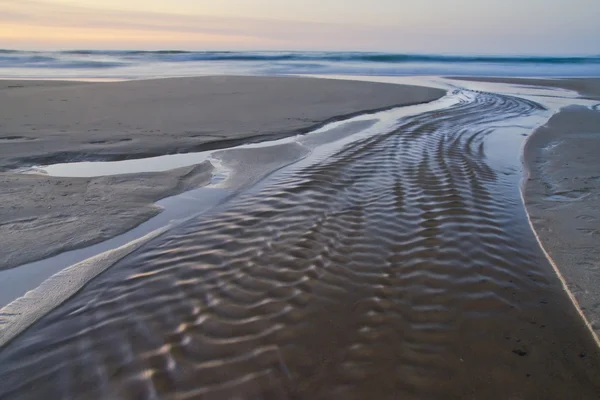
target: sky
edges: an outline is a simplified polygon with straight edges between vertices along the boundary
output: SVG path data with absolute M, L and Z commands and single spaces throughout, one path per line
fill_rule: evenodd
M 0 48 L 36 50 L 75 49 L 130 49 L 235 50 L 340 50 L 459 54 L 600 54 L 600 0 L 289 0 L 0 0 Z

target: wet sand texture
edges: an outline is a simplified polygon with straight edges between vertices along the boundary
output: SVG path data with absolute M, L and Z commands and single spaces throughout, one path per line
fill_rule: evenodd
M 267 140 L 305 132 L 333 118 L 369 110 L 426 102 L 442 96 L 444 92 L 436 89 L 360 82 L 349 82 L 296 78 L 244 77 L 202 77 L 108 83 L 90 83 L 45 81 L 0 81 L 0 171 L 27 165 L 90 159 L 113 160 L 223 147 L 249 141 Z M 191 167 L 160 173 L 86 179 L 74 179 L 33 176 L 0 172 L 0 247 L 2 251 L 1 270 L 44 258 L 68 250 L 91 245 L 129 230 L 160 211 L 153 203 L 159 199 L 206 184 L 210 179 L 210 164 Z
M 0 90 L 0 119 L 2 123 L 0 131 L 0 170 L 22 165 L 26 163 L 45 164 L 81 159 L 94 159 L 111 160 L 143 157 L 232 146 L 237 143 L 277 138 L 304 132 L 329 120 L 362 112 L 431 101 L 442 96 L 444 92 L 437 89 L 374 83 L 287 77 L 220 77 L 179 78 L 106 83 L 62 84 L 28 87 L 27 81 L 10 81 L 13 86 L 21 84 L 26 87 Z
M 283 169 L 259 185 L 211 212 L 179 226 L 141 247 L 86 285 L 84 289 L 0 350 L 0 398 L 22 399 L 49 398 L 286 399 L 596 399 L 600 390 L 600 352 L 536 241 L 527 220 L 516 177 L 496 172 L 487 162 L 485 141 L 491 125 L 509 118 L 539 112 L 537 103 L 505 96 L 479 92 L 473 101 L 404 119 L 396 131 L 356 141 L 322 162 L 302 169 Z
M 525 186 L 525 201 L 534 227 L 544 247 L 556 264 L 589 321 L 597 334 L 600 334 L 600 112 L 581 107 L 570 107 L 557 114 L 544 126 L 537 130 L 527 143 L 525 150 L 525 160 L 530 173 Z
M 133 228 L 162 210 L 153 203 L 163 198 L 210 183 L 212 166 L 208 161 L 201 164 L 160 173 L 149 173 L 92 178 L 66 178 L 8 173 L 0 173 L 0 247 L 2 254 L 0 261 L 0 269 L 10 268 L 55 255 L 64 251 L 85 247 L 109 239 Z

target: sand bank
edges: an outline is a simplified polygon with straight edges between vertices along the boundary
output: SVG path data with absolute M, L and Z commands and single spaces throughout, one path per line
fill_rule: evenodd
M 525 187 L 525 202 L 533 224 L 542 244 L 561 272 L 567 284 L 596 333 L 600 334 L 600 160 L 600 112 L 581 107 L 569 107 L 552 117 L 546 125 L 537 130 L 527 143 L 525 149 L 525 161 L 530 172 Z
M 201 77 L 103 83 L 44 81 L 0 81 L 0 172 L 0 226 L 1 270 L 36 260 L 67 250 L 90 245 L 127 231 L 160 211 L 153 203 L 159 199 L 206 184 L 210 179 L 211 166 L 207 164 L 160 173 L 135 174 L 87 179 L 79 178 L 59 178 L 9 173 L 11 169 L 26 166 L 80 160 L 116 160 L 228 147 L 241 143 L 268 140 L 306 132 L 324 123 L 364 112 L 431 101 L 442 96 L 444 91 L 420 87 L 298 78 L 248 77 Z
M 199 77 L 138 81 L 85 84 L 51 82 L 46 86 L 27 86 L 27 81 L 14 81 L 11 86 L 25 86 L 0 92 L 0 140 L 3 144 L 0 156 L 0 168 L 6 169 L 26 164 L 45 164 L 84 159 L 118 160 L 224 147 L 243 142 L 271 139 L 304 132 L 327 121 L 367 111 L 430 101 L 444 95 L 440 90 L 417 87 L 401 87 L 382 84 L 301 78 L 255 77 Z
M 63 251 L 82 247 L 105 240 L 131 229 L 160 212 L 160 208 L 152 204 L 162 198 L 207 184 L 211 177 L 212 165 L 207 162 L 196 166 L 178 169 L 162 173 L 149 173 L 93 178 L 65 178 L 31 175 L 0 173 L 0 196 L 2 204 L 0 215 L 0 246 L 2 250 L 1 268 L 9 268 L 54 255 Z

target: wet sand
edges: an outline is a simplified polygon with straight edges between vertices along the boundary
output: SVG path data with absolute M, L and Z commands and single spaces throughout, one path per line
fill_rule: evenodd
M 160 199 L 205 185 L 211 180 L 212 165 L 207 162 L 194 166 L 159 173 L 149 173 L 91 178 L 65 178 L 24 174 L 0 173 L 0 246 L 2 253 L 0 269 L 7 269 L 52 256 L 70 250 L 85 247 L 111 238 L 129 230 L 159 213 L 161 208 L 153 204 Z
M 366 111 L 431 101 L 445 94 L 437 89 L 358 82 L 348 82 L 295 78 L 245 77 L 201 77 L 104 83 L 45 81 L 0 81 L 0 205 L 0 246 L 2 253 L 0 269 L 10 268 L 72 249 L 88 246 L 127 231 L 161 211 L 153 204 L 156 200 L 206 184 L 210 179 L 211 165 L 207 164 L 164 172 L 93 178 L 60 178 L 9 173 L 11 169 L 34 165 L 80 160 L 117 160 L 226 147 L 241 143 L 268 140 L 303 133 L 327 122 Z
M 509 169 L 497 167 L 490 139 L 503 124 L 519 138 L 532 117 L 547 114 L 538 103 L 505 95 L 471 92 L 453 106 L 403 118 L 393 131 L 360 138 L 323 159 L 306 158 L 281 170 L 224 204 L 153 239 L 125 257 L 0 350 L 0 398 L 149 398 L 396 399 L 532 399 L 596 399 L 600 389 L 600 351 L 532 233 L 521 199 L 518 156 Z
M 305 78 L 253 77 L 218 76 L 214 77 L 180 78 L 105 83 L 47 82 L 43 84 L 35 80 L 30 88 L 28 81 L 6 81 L 0 88 L 0 140 L 1 146 L 0 171 L 28 164 L 46 164 L 85 159 L 117 160 L 229 147 L 239 143 L 269 140 L 306 132 L 326 122 L 369 111 L 431 101 L 444 95 L 443 91 L 428 88 Z
M 530 173 L 525 185 L 525 202 L 534 227 L 545 249 L 556 264 L 565 281 L 596 333 L 600 335 L 600 133 L 600 112 L 581 107 L 570 107 L 555 115 L 547 124 L 536 131 L 525 147 L 525 160 Z

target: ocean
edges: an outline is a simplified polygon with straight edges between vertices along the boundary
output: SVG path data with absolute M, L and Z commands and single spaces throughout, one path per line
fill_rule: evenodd
M 517 76 L 569 77 L 576 76 L 600 76 L 600 55 L 563 57 L 551 56 L 475 56 L 354 52 L 267 52 L 263 51 L 247 52 L 223 51 L 133 51 L 109 50 L 34 51 L 0 50 L 0 78 L 55 79 L 130 79 L 225 74 L 258 75 L 377 75 L 381 76 L 422 75 Z

